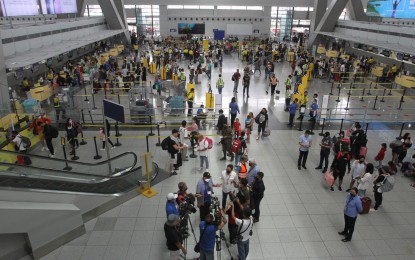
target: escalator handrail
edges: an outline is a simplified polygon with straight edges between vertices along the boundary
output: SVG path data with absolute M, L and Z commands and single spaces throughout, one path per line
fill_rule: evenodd
M 133 155 L 134 159 L 133 168 L 137 163 L 138 159 L 137 155 L 133 152 L 128 151 L 130 152 L 125 152 L 121 154 L 97 163 L 91 163 L 75 161 L 70 161 L 71 164 L 75 164 L 87 166 L 97 166 L 102 165 L 108 163 L 108 161 L 112 161 L 116 159 L 120 158 L 128 154 L 129 154 Z M 63 163 L 67 162 L 67 160 L 56 158 L 52 158 L 45 156 L 38 155 L 27 153 L 29 154 L 24 154 L 24 156 L 32 157 L 37 158 L 54 161 L 59 162 L 63 162 Z M 23 155 L 22 153 L 12 151 L 4 150 L 0 150 L 0 153 L 3 153 L 10 154 L 18 156 L 19 155 Z M 7 163 L 1 162 L 2 165 L 7 164 L 5 165 L 15 166 L 16 164 Z
M 92 177 L 96 177 L 106 179 L 115 179 L 123 177 L 131 172 L 141 169 L 142 166 L 137 166 L 139 167 L 133 168 L 135 165 L 135 163 L 131 169 L 127 171 L 120 175 L 115 176 L 111 175 L 107 176 L 88 173 L 75 172 L 63 170 L 61 169 L 52 169 L 41 167 L 29 165 L 12 164 L 3 162 L 0 162 L 0 166 L 10 166 L 15 167 L 30 168 L 45 171 L 50 171 L 63 173 L 67 173 L 75 175 L 85 176 Z M 2 171 L 0 169 L 0 176 Z M 116 174 L 118 173 L 113 173 Z

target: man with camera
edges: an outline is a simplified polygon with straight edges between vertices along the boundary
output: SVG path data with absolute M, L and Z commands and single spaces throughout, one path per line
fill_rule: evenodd
M 232 164 L 228 164 L 226 168 L 226 170 L 222 171 L 221 177 L 222 181 L 222 209 L 224 209 L 226 205 L 226 201 L 229 194 L 233 192 L 234 192 L 234 185 L 237 179 L 237 175 L 233 170 L 233 166 Z
M 170 193 L 167 195 L 166 210 L 166 214 L 167 218 L 170 214 L 173 214 L 179 216 L 179 213 L 178 206 L 175 199 L 177 198 L 177 194 Z
M 220 218 L 216 220 L 213 215 L 209 213 L 205 218 L 203 222 L 202 220 L 199 226 L 200 230 L 200 238 L 199 242 L 200 248 L 200 255 L 199 260 L 214 260 L 214 251 L 215 245 L 216 231 L 220 230 L 224 227 L 223 214 L 222 210 L 220 216 L 215 216 Z
M 170 214 L 167 219 L 165 223 L 164 228 L 165 236 L 167 240 L 166 244 L 168 249 L 170 252 L 170 260 L 176 260 L 181 259 L 180 253 L 180 249 L 184 255 L 185 253 L 186 255 L 186 250 L 183 246 L 183 238 L 177 227 L 178 227 L 180 223 L 180 219 L 178 215 L 172 214 Z
M 220 184 L 213 184 L 213 182 L 211 176 L 209 172 L 204 172 L 202 179 L 198 181 L 196 191 L 195 197 L 197 198 L 197 206 L 199 207 L 200 213 L 200 219 L 201 221 L 205 220 L 206 215 L 209 213 L 210 206 L 212 202 L 213 187 L 219 187 L 222 185 Z
M 251 215 L 251 209 L 248 207 L 244 207 L 242 210 L 241 215 L 241 219 L 235 216 L 234 204 L 233 202 L 229 202 L 229 204 L 231 208 L 231 215 L 235 220 L 236 224 L 238 227 L 237 240 L 238 238 L 237 246 L 238 244 L 238 250 L 239 260 L 244 260 L 247 258 L 249 251 L 249 240 L 253 233 L 252 229 L 253 225 L 253 219 Z

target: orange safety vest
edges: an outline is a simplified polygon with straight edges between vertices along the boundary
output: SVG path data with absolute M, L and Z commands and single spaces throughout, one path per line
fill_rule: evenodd
M 246 164 L 242 163 L 240 165 L 241 168 L 239 174 L 239 179 L 246 179 L 247 177 L 247 169 Z

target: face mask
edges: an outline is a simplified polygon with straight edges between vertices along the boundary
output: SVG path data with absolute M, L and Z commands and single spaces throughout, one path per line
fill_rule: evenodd
M 205 182 L 209 182 L 210 181 L 209 177 L 208 179 L 204 179 Z
M 350 193 L 351 197 L 355 197 L 357 195 L 355 194 L 351 194 Z
M 226 170 L 226 173 L 229 174 L 232 172 L 230 170 Z

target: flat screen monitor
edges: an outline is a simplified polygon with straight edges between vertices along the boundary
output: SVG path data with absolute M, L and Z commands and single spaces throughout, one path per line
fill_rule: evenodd
M 1 5 L 1 16 L 26 16 L 39 15 L 39 10 L 37 0 L 2 0 L 0 1 Z
M 187 23 L 179 23 L 178 26 L 178 33 L 181 34 L 205 34 L 205 24 Z
M 32 71 L 33 73 L 38 71 L 39 69 L 39 63 L 36 63 L 32 65 Z
M 397 53 L 396 56 L 397 56 L 397 60 L 403 60 L 403 55 L 404 57 L 403 53 Z
M 415 0 L 369 0 L 367 6 L 367 14 L 373 16 L 379 16 L 387 18 L 413 19 L 415 19 Z
M 44 14 L 58 14 L 73 13 L 77 13 L 77 5 L 76 0 L 40 0 L 43 15 Z
M 64 58 L 63 54 L 59 54 L 57 58 L 57 59 L 59 62 L 63 60 Z
M 49 68 L 52 64 L 53 59 L 52 58 L 48 58 L 50 59 L 47 59 L 46 64 Z
M 24 75 L 24 71 L 21 67 L 19 70 L 18 68 L 15 72 L 15 78 L 18 79 L 22 79 Z

